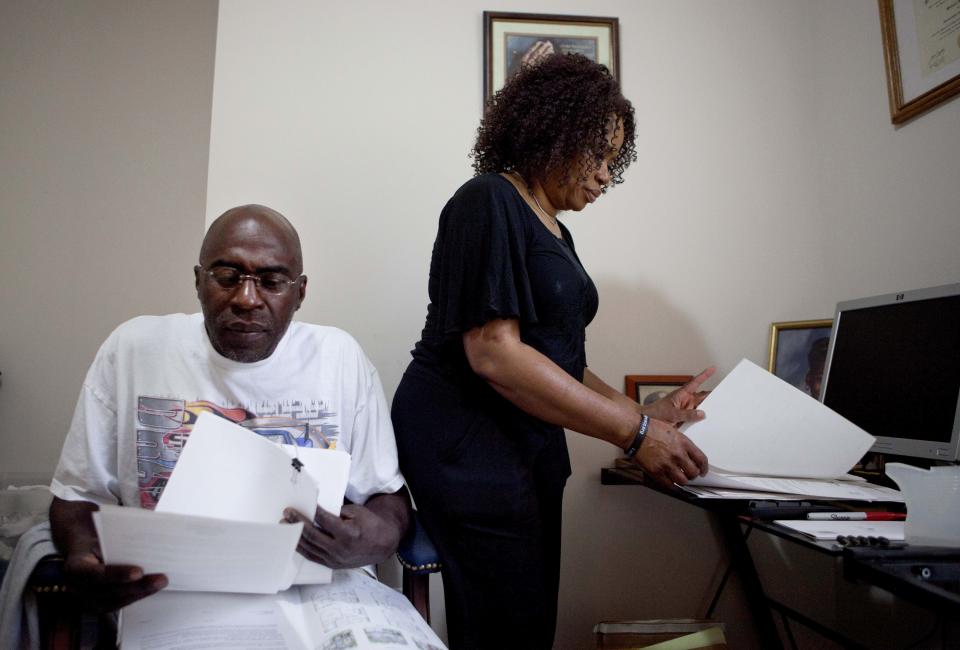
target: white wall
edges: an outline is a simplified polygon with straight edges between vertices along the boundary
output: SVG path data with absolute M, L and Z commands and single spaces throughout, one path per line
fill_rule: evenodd
M 196 2 L 132 3 L 124 1 L 42 2 L 16 1 L 0 3 L 0 373 L 0 474 L 9 479 L 51 477 L 86 370 L 101 342 L 118 323 L 137 314 L 195 310 L 192 274 L 203 226 L 217 6 L 215 1 Z
M 439 210 L 449 196 L 471 174 L 467 154 L 480 116 L 483 9 L 619 16 L 623 86 L 638 109 L 640 158 L 617 189 L 583 213 L 564 217 L 601 294 L 601 312 L 587 334 L 592 368 L 617 386 L 625 373 L 691 373 L 712 362 L 724 373 L 742 356 L 764 364 L 770 321 L 828 317 L 839 299 L 960 280 L 960 185 L 955 161 L 960 142 L 960 101 L 955 100 L 897 130 L 889 122 L 877 8 L 872 0 L 755 1 L 626 0 L 483 3 L 478 0 L 443 2 L 270 3 L 224 0 L 217 17 L 214 3 L 0 3 L 0 291 L 0 471 L 52 471 L 86 366 L 109 329 L 129 315 L 195 309 L 189 274 L 204 223 L 232 205 L 258 200 L 287 213 L 303 234 L 310 290 L 300 318 L 341 326 L 357 336 L 381 371 L 388 394 L 394 391 L 425 314 L 427 268 Z M 618 455 L 608 446 L 570 434 L 574 473 L 567 490 L 559 648 L 590 647 L 592 625 L 601 619 L 691 615 L 701 612 L 720 561 L 709 521 L 655 493 L 599 486 L 599 469 Z M 720 611 L 738 648 L 753 644 L 741 603 L 729 597 Z M 212 85 L 208 186 L 204 188 Z

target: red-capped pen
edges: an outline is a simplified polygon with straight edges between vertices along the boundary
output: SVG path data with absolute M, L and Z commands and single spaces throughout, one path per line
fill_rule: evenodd
M 906 513 L 876 512 L 812 512 L 807 514 L 807 520 L 839 520 L 878 521 L 901 521 L 906 519 Z

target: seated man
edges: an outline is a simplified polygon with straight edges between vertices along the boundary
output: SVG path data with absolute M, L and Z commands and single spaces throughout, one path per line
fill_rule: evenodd
M 353 455 L 345 504 L 339 518 L 318 508 L 312 520 L 297 512 L 276 513 L 288 521 L 305 521 L 298 551 L 310 559 L 334 568 L 361 567 L 390 557 L 409 523 L 409 498 L 400 473 L 390 416 L 378 374 L 354 339 L 341 330 L 291 321 L 306 294 L 298 233 L 282 215 L 264 206 L 250 205 L 228 210 L 212 224 L 202 243 L 194 276 L 203 315 L 142 316 L 119 326 L 101 347 L 86 377 L 51 489 L 55 497 L 49 513 L 54 541 L 64 556 L 67 580 L 91 611 L 110 612 L 162 589 L 168 583 L 164 575 L 145 575 L 140 567 L 103 564 L 90 512 L 105 503 L 153 509 L 200 412 L 210 411 L 266 435 L 303 446 L 335 447 Z

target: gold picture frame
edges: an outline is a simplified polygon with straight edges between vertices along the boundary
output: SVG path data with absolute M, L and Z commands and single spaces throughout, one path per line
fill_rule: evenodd
M 832 319 L 819 319 L 815 320 L 772 322 L 769 345 L 768 371 L 814 397 L 819 398 L 820 386 L 833 323 Z
M 910 0 L 878 0 L 885 62 L 891 120 L 893 124 L 900 125 L 939 105 L 960 92 L 960 35 L 947 24 L 960 20 L 960 5 L 942 2 L 917 4 Z

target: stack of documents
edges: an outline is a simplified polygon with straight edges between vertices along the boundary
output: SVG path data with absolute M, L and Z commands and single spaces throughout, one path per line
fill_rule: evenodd
M 291 506 L 312 519 L 318 505 L 329 512 L 340 513 L 350 468 L 350 455 L 338 451 L 278 445 L 245 428 L 206 412 L 199 416 L 160 499 L 156 511 L 127 507 L 103 506 L 93 515 L 105 562 L 109 564 L 128 564 L 142 567 L 146 573 L 165 573 L 171 590 L 261 593 L 276 593 L 294 584 L 330 583 L 332 572 L 328 567 L 307 560 L 296 551 L 303 524 L 280 523 L 284 509 Z
M 693 480 L 685 489 L 704 498 L 771 499 L 816 499 L 903 502 L 900 491 L 870 484 L 847 473 L 871 447 L 875 439 L 863 430 L 809 396 L 747 360 L 742 360 L 721 382 L 701 404 L 706 419 L 683 426 L 684 433 L 707 455 L 710 466 L 708 474 Z

